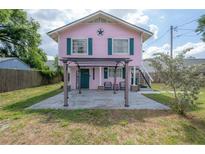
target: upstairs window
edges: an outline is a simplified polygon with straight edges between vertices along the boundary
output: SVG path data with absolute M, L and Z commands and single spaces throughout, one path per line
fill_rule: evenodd
M 87 54 L 87 39 L 72 39 L 72 53 L 75 54 Z
M 123 53 L 124 54 L 125 53 L 129 53 L 128 50 L 129 52 L 128 47 L 128 39 L 113 39 L 113 53 L 120 53 L 118 54 Z

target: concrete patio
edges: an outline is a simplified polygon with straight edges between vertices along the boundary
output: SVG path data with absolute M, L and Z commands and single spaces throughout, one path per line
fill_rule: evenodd
M 56 95 L 38 103 L 31 106 L 29 109 L 66 109 L 70 110 L 77 109 L 145 109 L 162 110 L 166 110 L 170 108 L 166 106 L 148 98 L 144 96 L 140 93 L 134 92 L 129 92 L 129 107 L 124 107 L 124 91 L 117 91 L 117 94 L 113 94 L 113 91 L 108 91 L 88 90 L 82 90 L 82 94 L 79 94 L 77 90 L 73 90 L 69 92 L 69 105 L 70 106 L 66 107 L 63 106 L 64 102 L 64 98 L 63 93 Z

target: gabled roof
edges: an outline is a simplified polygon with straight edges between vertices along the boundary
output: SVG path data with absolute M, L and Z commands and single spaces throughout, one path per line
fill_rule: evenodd
M 11 62 L 16 60 L 17 61 L 22 64 L 26 66 L 28 68 L 32 68 L 30 66 L 18 58 L 16 57 L 0 57 L 0 63 L 1 67 L 3 63 L 4 65 L 5 63 L 8 64 Z M 8 65 L 8 66 L 9 66 L 10 65 Z
M 144 34 L 143 37 L 143 41 L 147 40 L 149 38 L 153 35 L 153 33 L 145 29 L 138 26 L 132 24 L 119 18 L 107 13 L 100 10 L 100 11 L 95 12 L 89 15 L 77 20 L 63 26 L 53 30 L 47 33 L 47 34 L 57 42 L 58 42 L 58 33 L 70 27 L 75 25 L 86 21 L 97 16 L 103 16 L 112 20 L 116 22 L 126 26 L 130 28 L 139 32 L 142 32 Z
M 3 62 L 10 60 L 14 60 L 16 58 L 12 57 L 0 57 L 0 63 Z

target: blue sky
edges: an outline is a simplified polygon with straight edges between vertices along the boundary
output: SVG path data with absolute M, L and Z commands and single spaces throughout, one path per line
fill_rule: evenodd
M 149 16 L 150 20 L 149 19 L 150 24 L 154 24 L 155 26 L 156 24 L 159 29 L 157 36 L 158 34 L 158 39 L 154 39 L 154 38 L 148 40 L 145 44 L 145 50 L 153 46 L 155 46 L 159 47 L 170 43 L 170 31 L 166 32 L 170 27 L 170 25 L 177 26 L 176 32 L 175 30 L 174 32 L 174 41 L 173 45 L 175 50 L 176 48 L 180 49 L 180 47 L 184 46 L 184 47 L 193 45 L 194 46 L 204 44 L 201 40 L 201 36 L 195 33 L 195 29 L 197 28 L 197 24 L 198 24 L 196 20 L 202 15 L 205 14 L 205 10 L 148 10 L 144 12 L 144 13 Z M 199 52 L 191 54 L 193 56 L 200 58 L 205 58 L 205 49 L 203 45 L 203 47 L 204 51 Z M 160 36 L 164 36 L 160 39 L 159 38 Z M 166 35 L 162 34 L 166 33 Z M 178 53 L 177 50 L 176 53 Z
M 205 10 L 169 10 L 125 10 L 123 9 L 119 10 L 102 10 L 123 19 L 134 24 L 142 27 L 154 32 L 154 36 L 150 39 L 144 43 L 143 47 L 145 51 L 143 54 L 143 58 L 148 58 L 152 57 L 152 54 L 158 52 L 164 52 L 169 53 L 170 31 L 168 31 L 171 25 L 179 27 L 174 32 L 174 53 L 176 54 L 180 52 L 180 51 L 189 47 L 194 47 L 186 56 L 193 56 L 197 58 L 205 58 L 205 43 L 200 40 L 201 36 L 196 34 L 194 31 L 197 26 L 197 20 L 201 15 L 205 14 Z M 57 55 L 57 44 L 51 39 L 47 36 L 47 32 L 56 28 L 85 16 L 98 10 L 26 10 L 29 16 L 40 22 L 41 27 L 40 32 L 42 36 L 42 44 L 41 46 L 47 54 L 49 56 L 53 56 Z M 190 21 L 194 21 L 190 23 Z

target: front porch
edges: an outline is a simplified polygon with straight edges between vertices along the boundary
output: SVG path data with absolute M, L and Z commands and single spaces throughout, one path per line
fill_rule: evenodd
M 74 63 L 77 68 L 78 68 L 76 72 L 78 72 L 76 78 L 77 76 L 77 82 L 76 82 L 78 90 L 79 95 L 80 94 L 82 93 L 81 90 L 82 86 L 81 82 L 85 82 L 85 78 L 82 78 L 82 68 L 85 67 L 91 66 L 94 67 L 99 67 L 99 76 L 100 74 L 99 81 L 99 85 L 101 88 L 102 84 L 101 73 L 101 69 L 102 65 L 104 67 L 114 66 L 114 84 L 113 89 L 111 85 L 110 88 L 114 90 L 114 94 L 116 94 L 117 88 L 117 69 L 120 65 L 124 67 L 124 84 L 123 88 L 124 92 L 124 97 L 121 98 L 124 99 L 124 105 L 125 107 L 129 107 L 129 78 L 130 80 L 129 62 L 132 61 L 130 58 L 88 58 L 64 57 L 60 59 L 63 63 L 64 73 L 64 106 L 69 106 L 69 102 L 71 102 L 67 99 L 70 99 L 68 92 L 68 65 L 72 63 Z M 134 67 L 133 78 L 133 83 L 132 88 L 136 89 L 136 84 L 135 86 L 136 80 L 135 82 L 136 77 L 135 74 L 136 76 L 135 70 L 136 72 L 136 67 Z M 89 73 L 89 69 L 87 69 L 86 74 L 86 81 L 89 81 L 89 77 L 90 77 Z M 90 85 L 86 83 L 86 88 Z M 146 79 L 144 80 L 147 82 L 148 86 L 149 84 Z M 139 72 L 143 73 L 141 71 L 139 68 Z
M 82 109 L 131 109 L 141 109 L 162 110 L 166 110 L 170 108 L 166 106 L 148 98 L 144 96 L 139 92 L 129 92 L 129 108 L 125 107 L 124 104 L 124 92 L 122 91 L 118 91 L 115 95 L 114 93 L 110 91 L 92 90 L 82 90 L 82 91 L 81 95 L 77 90 L 73 90 L 68 93 L 69 99 L 69 106 L 65 107 L 63 106 L 64 102 L 64 98 L 63 93 L 61 93 L 55 96 L 49 98 L 34 105 L 29 108 L 32 109 L 65 109 L 69 110 Z

